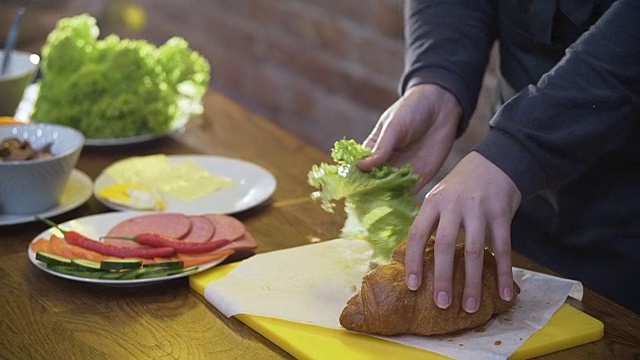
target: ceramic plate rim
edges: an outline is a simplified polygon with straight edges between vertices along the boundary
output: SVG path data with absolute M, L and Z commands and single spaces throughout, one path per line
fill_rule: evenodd
M 27 249 L 29 260 L 38 268 L 51 275 L 69 280 L 100 285 L 119 286 L 130 286 L 145 285 L 177 279 L 193 275 L 209 269 L 224 261 L 228 256 L 223 257 L 214 261 L 198 266 L 198 270 L 162 277 L 126 280 L 85 278 L 56 272 L 49 269 L 39 261 L 35 259 L 35 254 L 29 245 L 41 238 L 48 238 L 55 233 L 55 228 L 48 228 L 31 240 Z M 63 228 L 71 230 L 81 227 L 83 223 L 97 221 L 102 227 L 113 226 L 118 222 L 136 216 L 140 216 L 139 212 L 108 212 L 98 214 L 90 215 L 78 218 L 59 224 Z M 95 224 L 93 227 L 95 232 Z
M 247 210 L 263 203 L 271 197 L 277 188 L 277 180 L 273 174 L 265 168 L 255 163 L 240 159 L 222 156 L 193 154 L 176 154 L 166 156 L 172 161 L 179 161 L 188 159 L 192 159 L 212 172 L 211 167 L 215 165 L 210 163 L 223 162 L 234 164 L 238 168 L 243 168 L 247 171 L 254 171 L 258 172 L 260 177 L 256 180 L 265 182 L 264 190 L 259 196 L 255 196 L 251 201 L 242 206 L 236 206 L 237 202 L 217 210 L 209 208 L 194 212 L 188 211 L 184 209 L 172 209 L 169 204 L 162 212 L 174 212 L 176 211 L 193 215 L 204 213 L 232 214 Z M 141 212 L 149 212 L 149 210 L 137 210 L 129 208 L 112 203 L 97 194 L 101 188 L 115 182 L 106 173 L 107 167 L 96 177 L 93 187 L 93 193 L 95 198 L 105 206 L 113 210 Z M 195 200 L 190 204 L 196 204 L 199 202 L 211 201 L 227 191 L 232 191 L 229 189 L 222 189 L 199 199 Z M 246 192 L 255 189 L 255 185 L 251 188 L 247 188 Z M 218 170 L 215 174 L 223 176 Z M 239 181 L 244 179 L 233 179 L 231 180 Z M 177 200 L 175 202 L 184 203 Z M 128 157 L 121 160 L 130 158 Z
M 105 138 L 101 139 L 93 138 L 87 138 L 84 145 L 90 147 L 102 147 L 117 146 L 138 144 L 157 139 L 167 136 L 185 127 L 190 119 L 190 115 L 186 114 L 174 120 L 169 130 L 163 133 L 157 134 L 145 134 L 136 136 L 119 138 Z
M 0 226 L 21 224 L 36 221 L 35 216 L 44 217 L 51 217 L 59 215 L 72 210 L 84 204 L 92 195 L 93 183 L 90 177 L 82 171 L 78 169 L 73 169 L 65 187 L 70 186 L 74 179 L 78 181 L 82 186 L 79 190 L 72 191 L 76 194 L 68 204 L 59 204 L 55 207 L 35 214 L 0 214 Z

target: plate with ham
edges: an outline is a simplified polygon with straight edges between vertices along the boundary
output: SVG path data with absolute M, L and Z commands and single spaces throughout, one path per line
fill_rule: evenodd
M 34 238 L 28 247 L 28 257 L 34 265 L 47 273 L 67 279 L 90 283 L 109 285 L 139 285 L 159 282 L 189 276 L 217 265 L 236 252 L 253 252 L 257 244 L 242 222 L 233 216 L 221 214 L 205 214 L 195 215 L 162 212 L 142 213 L 129 211 L 107 213 L 83 217 L 53 226 Z

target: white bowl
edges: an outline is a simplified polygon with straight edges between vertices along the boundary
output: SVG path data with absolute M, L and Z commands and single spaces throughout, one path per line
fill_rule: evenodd
M 28 141 L 34 149 L 39 149 L 52 142 L 51 151 L 53 157 L 19 161 L 0 161 L 0 213 L 19 214 L 36 214 L 57 206 L 63 189 L 72 171 L 76 164 L 84 144 L 84 137 L 79 131 L 65 126 L 49 124 L 26 124 L 22 125 L 8 125 L 0 126 L 0 141 L 12 137 Z
M 11 58 L 5 74 L 0 75 L 0 116 L 12 116 L 14 115 L 27 86 L 34 78 L 37 72 L 40 59 L 38 55 L 26 52 L 16 50 L 11 53 Z M 4 51 L 0 51 L 0 65 L 4 58 Z

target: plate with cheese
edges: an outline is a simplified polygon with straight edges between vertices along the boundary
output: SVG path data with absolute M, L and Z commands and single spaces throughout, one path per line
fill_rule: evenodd
M 188 214 L 214 213 L 223 214 L 230 214 L 243 211 L 265 202 L 275 191 L 277 182 L 272 173 L 257 164 L 243 160 L 227 157 L 204 155 L 175 155 L 153 154 L 125 158 L 111 164 L 94 181 L 93 192 L 96 199 L 111 209 L 125 211 L 154 211 L 177 212 Z

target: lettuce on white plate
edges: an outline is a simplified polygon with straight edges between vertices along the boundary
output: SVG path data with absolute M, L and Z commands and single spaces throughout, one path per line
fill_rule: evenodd
M 208 87 L 211 69 L 207 59 L 189 47 L 187 41 L 180 37 L 173 37 L 158 47 L 147 41 L 139 39 L 124 39 L 112 33 L 101 39 L 96 19 L 86 13 L 61 19 L 50 33 L 42 49 L 42 77 L 39 83 L 39 91 L 31 117 L 34 121 L 60 124 L 77 128 L 89 139 L 122 138 L 151 134 L 164 134 L 174 129 L 177 120 L 193 114 L 202 113 L 201 99 Z

